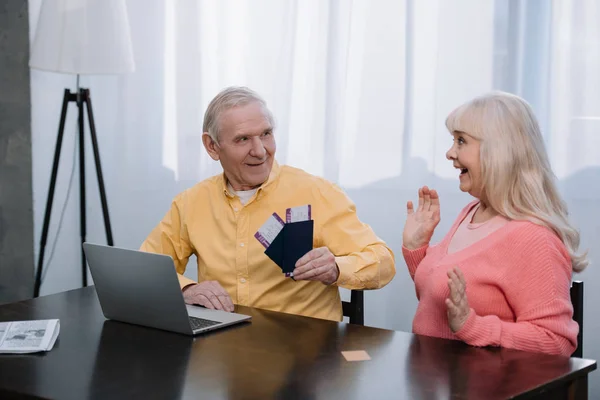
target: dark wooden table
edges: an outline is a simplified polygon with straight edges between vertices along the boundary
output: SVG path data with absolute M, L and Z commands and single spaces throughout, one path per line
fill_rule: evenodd
M 236 312 L 252 314 L 252 322 L 216 331 L 195 338 L 106 320 L 103 316 L 93 286 L 31 300 L 0 306 L 0 321 L 60 318 L 61 332 L 53 350 L 42 355 L 0 355 L 0 399 L 36 397 L 63 399 L 272 399 L 449 399 L 565 398 L 569 392 L 578 398 L 587 397 L 587 374 L 596 369 L 596 361 L 558 357 L 500 349 L 472 348 L 459 342 L 418 336 L 407 333 L 358 326 L 241 307 Z M 372 360 L 361 362 L 347 362 L 340 353 L 347 350 L 366 350 Z

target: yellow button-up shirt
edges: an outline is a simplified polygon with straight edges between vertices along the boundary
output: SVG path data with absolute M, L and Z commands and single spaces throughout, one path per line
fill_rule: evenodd
M 195 282 L 183 276 L 190 256 L 197 255 L 198 281 L 217 280 L 229 294 L 235 304 L 338 321 L 342 320 L 342 309 L 338 286 L 350 289 L 376 289 L 385 286 L 395 275 L 394 255 L 384 242 L 375 235 L 371 228 L 358 219 L 354 205 L 341 189 L 326 180 L 288 166 L 279 166 L 275 161 L 269 178 L 245 205 L 228 190 L 226 178 L 221 174 L 201 182 L 177 196 L 172 203 L 171 208 L 141 246 L 142 251 L 166 254 L 173 258 L 182 288 Z M 264 253 L 266 248 L 253 236 L 274 211 L 284 219 L 287 208 L 306 205 L 310 203 L 314 229 L 313 248 L 325 246 L 334 254 L 340 273 L 334 286 L 315 281 L 296 281 L 285 277 L 280 268 Z

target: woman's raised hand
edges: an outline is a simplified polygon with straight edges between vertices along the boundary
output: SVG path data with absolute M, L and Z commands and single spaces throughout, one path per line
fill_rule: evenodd
M 418 190 L 418 209 L 414 209 L 412 201 L 408 201 L 407 206 L 407 217 L 403 234 L 403 246 L 410 250 L 414 250 L 429 244 L 434 231 L 440 220 L 440 207 L 439 196 L 435 190 L 430 190 L 426 185 Z

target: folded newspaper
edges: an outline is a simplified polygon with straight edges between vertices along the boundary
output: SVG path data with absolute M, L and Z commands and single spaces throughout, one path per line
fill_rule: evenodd
M 0 353 L 31 353 L 48 351 L 52 349 L 60 332 L 60 321 L 56 319 L 40 320 L 0 322 Z

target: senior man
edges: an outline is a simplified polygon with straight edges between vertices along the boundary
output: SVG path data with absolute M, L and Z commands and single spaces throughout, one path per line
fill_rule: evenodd
M 232 311 L 235 304 L 338 321 L 342 320 L 342 308 L 338 287 L 353 289 L 378 289 L 389 283 L 395 274 L 394 255 L 384 242 L 376 236 L 370 227 L 359 220 L 353 203 L 338 187 L 323 179 L 289 166 L 279 166 L 275 159 L 276 147 L 273 118 L 264 100 L 249 88 L 231 87 L 222 91 L 211 101 L 204 115 L 202 140 L 208 154 L 222 165 L 224 173 L 205 180 L 178 195 L 173 201 L 170 209 L 141 246 L 141 250 L 169 255 L 173 258 L 186 304 L 201 304 L 207 308 Z M 310 204 L 314 228 L 313 249 L 300 258 L 294 268 L 294 279 L 285 276 L 282 271 L 265 253 L 265 247 L 253 236 L 272 214 L 285 215 L 286 209 Z M 183 276 L 189 258 L 193 254 L 197 256 L 198 283 Z

